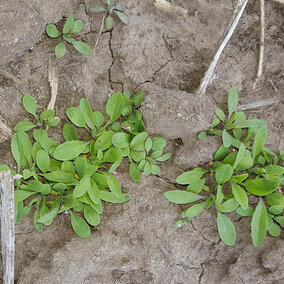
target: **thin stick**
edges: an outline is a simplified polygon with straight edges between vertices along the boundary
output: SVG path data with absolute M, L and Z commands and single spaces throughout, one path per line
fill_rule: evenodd
M 155 7 L 161 10 L 162 10 L 167 13 L 173 14 L 177 16 L 181 16 L 184 17 L 188 14 L 188 10 L 183 8 L 179 6 L 168 2 L 169 1 L 161 0 L 156 0 L 156 1 L 154 4 Z
M 7 140 L 12 137 L 12 130 L 6 125 L 4 121 L 1 117 L 0 115 L 0 143 L 5 141 L 6 140 Z
M 221 55 L 223 51 L 223 50 L 227 44 L 235 30 L 240 19 L 247 4 L 248 0 L 238 0 L 238 3 L 235 9 L 233 17 L 227 29 L 228 31 L 226 35 L 216 53 L 212 61 L 211 62 L 209 67 L 205 74 L 204 78 L 203 78 L 199 87 L 197 91 L 197 95 L 201 96 L 205 94 L 207 87 L 210 82 L 216 66 Z
M 22 82 L 21 79 L 18 78 L 12 74 L 5 70 L 1 69 L 0 70 L 0 75 L 9 80 L 13 81 L 14 83 L 19 85 L 23 83 Z
M 105 15 L 104 15 L 102 19 L 102 20 L 98 36 L 93 50 L 94 52 L 95 55 L 96 48 L 99 42 L 100 38 L 101 37 L 104 25 Z
M 48 78 L 49 84 L 50 82 L 51 92 L 51 99 L 48 105 L 48 109 L 54 110 L 56 100 L 58 91 L 58 71 L 52 60 L 49 60 Z
M 240 105 L 236 108 L 239 110 L 245 110 L 258 108 L 270 105 L 275 104 L 281 100 L 283 98 L 279 97 L 277 98 L 275 98 L 262 100 L 255 102 L 247 104 L 241 105 Z
M 0 172 L 0 185 L 1 207 L 1 212 L 0 210 L 1 218 L 1 244 L 2 248 L 3 270 L 3 284 L 14 284 L 14 267 L 15 245 L 15 236 L 14 213 L 14 181 L 12 175 L 8 172 Z
M 253 90 L 254 90 L 259 80 L 262 75 L 263 71 L 263 63 L 264 45 L 265 26 L 265 11 L 264 0 L 260 0 L 260 42 L 259 55 L 258 64 L 257 75 L 253 86 Z

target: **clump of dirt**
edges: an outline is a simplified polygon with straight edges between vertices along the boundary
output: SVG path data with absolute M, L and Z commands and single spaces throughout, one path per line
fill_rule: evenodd
M 283 245 L 283 233 L 279 239 L 268 237 L 260 248 L 254 249 L 251 243 L 249 222 L 236 218 L 237 241 L 235 247 L 227 247 L 220 241 L 217 230 L 214 211 L 205 211 L 186 227 L 176 230 L 173 226 L 181 211 L 180 207 L 169 203 L 163 196 L 164 191 L 175 189 L 174 180 L 183 170 L 210 161 L 219 142 L 213 139 L 200 143 L 195 137 L 198 132 L 208 127 L 216 106 L 226 109 L 227 93 L 232 86 L 239 90 L 241 105 L 269 98 L 281 98 L 284 87 L 283 64 L 283 23 L 284 7 L 271 1 L 266 1 L 266 15 L 264 75 L 256 90 L 252 92 L 258 58 L 259 10 L 258 1 L 250 1 L 234 34 L 219 60 L 213 79 L 204 97 L 198 99 L 194 94 L 218 47 L 218 43 L 231 19 L 236 1 L 193 1 L 178 0 L 174 3 L 188 10 L 188 16 L 181 18 L 173 16 L 156 9 L 152 0 L 139 1 L 124 0 L 131 25 L 125 26 L 116 20 L 113 32 L 104 30 L 94 56 L 81 56 L 70 46 L 63 60 L 57 60 L 54 55 L 55 41 L 45 36 L 44 29 L 46 24 L 58 22 L 71 13 L 83 20 L 85 30 L 77 37 L 94 47 L 103 15 L 86 15 L 83 4 L 78 1 L 16 1 L 1 3 L 0 29 L 3 33 L 0 54 L 0 67 L 20 80 L 12 80 L 0 74 L 0 114 L 11 127 L 28 116 L 21 106 L 21 98 L 26 93 L 33 95 L 41 109 L 46 108 L 50 98 L 50 88 L 47 77 L 49 60 L 54 61 L 58 69 L 59 87 L 55 110 L 57 115 L 66 120 L 65 107 L 78 105 L 80 98 L 86 97 L 95 109 L 103 111 L 107 98 L 114 92 L 124 89 L 145 90 L 145 100 L 141 108 L 150 134 L 166 136 L 174 157 L 162 166 L 161 177 L 144 177 L 140 183 L 132 183 L 124 167 L 117 173 L 124 192 L 131 193 L 133 197 L 127 204 L 106 206 L 100 226 L 93 230 L 91 238 L 84 240 L 78 238 L 72 231 L 68 215 L 62 214 L 40 234 L 35 231 L 31 216 L 24 219 L 16 226 L 16 283 L 241 283 L 282 283 L 284 276 L 281 249 Z M 282 98 L 278 103 L 259 109 L 250 109 L 245 112 L 250 117 L 266 120 L 268 124 L 268 146 L 275 150 L 284 149 L 284 104 Z M 1 144 L 0 163 L 14 165 L 9 149 L 9 140 Z M 58 129 L 54 136 L 60 140 L 61 135 Z

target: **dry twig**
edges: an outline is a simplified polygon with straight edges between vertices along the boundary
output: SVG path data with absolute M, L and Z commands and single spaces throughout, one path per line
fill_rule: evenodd
M 3 284 L 14 284 L 14 266 L 15 244 L 15 236 L 14 213 L 14 181 L 12 175 L 8 172 L 0 172 L 0 185 L 1 207 L 1 212 L 0 210 L 1 218 L 1 244 L 2 248 L 3 270 Z
M 13 81 L 14 83 L 19 85 L 23 83 L 22 82 L 21 79 L 18 78 L 12 74 L 5 70 L 1 69 L 0 70 L 0 75 L 9 80 Z
M 270 105 L 275 104 L 281 100 L 283 98 L 279 97 L 277 98 L 275 98 L 262 100 L 255 102 L 247 104 L 239 105 L 237 108 L 237 109 L 242 111 L 245 110 L 258 108 Z
M 210 82 L 216 66 L 221 55 L 224 49 L 231 37 L 236 28 L 239 21 L 247 4 L 248 0 L 238 0 L 237 6 L 236 6 L 233 17 L 227 29 L 226 35 L 223 40 L 214 57 L 210 64 L 210 65 L 204 76 L 198 89 L 197 92 L 198 95 L 201 96 L 205 94 L 207 87 Z
M 50 84 L 51 90 L 51 99 L 48 105 L 48 109 L 54 110 L 56 100 L 58 91 L 58 72 L 57 68 L 53 62 L 51 61 L 53 60 L 49 60 L 48 75 L 48 80 Z
M 284 5 L 284 0 L 271 0 L 277 3 L 282 4 Z
M 154 4 L 155 7 L 167 13 L 177 15 L 175 16 L 180 16 L 184 17 L 188 14 L 188 10 L 183 8 L 179 6 L 168 2 L 169 1 L 161 0 L 156 0 L 156 1 Z
M 93 50 L 94 52 L 95 55 L 96 48 L 99 42 L 100 38 L 101 37 L 104 25 L 105 15 L 104 15 L 102 19 L 101 25 L 98 35 L 95 45 Z
M 265 11 L 264 0 L 260 0 L 260 44 L 259 53 L 258 66 L 257 75 L 253 86 L 253 90 L 254 90 L 257 84 L 259 79 L 262 75 L 263 71 L 263 63 L 264 45 L 265 26 Z
M 1 143 L 12 137 L 12 130 L 6 125 L 4 121 L 1 117 L 0 115 L 0 143 Z

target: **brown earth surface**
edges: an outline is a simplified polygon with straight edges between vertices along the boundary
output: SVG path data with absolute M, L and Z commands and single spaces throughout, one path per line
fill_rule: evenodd
M 233 0 L 177 0 L 172 2 L 188 10 L 188 15 L 182 18 L 167 14 L 154 7 L 153 0 L 136 1 L 124 0 L 130 21 L 127 27 L 116 19 L 113 31 L 104 30 L 94 55 L 82 56 L 69 46 L 67 54 L 60 61 L 54 57 L 54 48 L 57 41 L 47 37 L 44 32 L 46 23 L 59 23 L 71 14 L 84 21 L 84 30 L 76 37 L 91 45 L 95 44 L 100 26 L 102 15 L 86 15 L 82 1 L 43 1 L 14 0 L 0 2 L 0 69 L 14 75 L 18 80 L 12 80 L 0 72 L 0 115 L 11 128 L 19 121 L 29 117 L 21 105 L 21 97 L 28 92 L 35 97 L 41 110 L 46 108 L 50 99 L 50 88 L 48 80 L 48 63 L 50 59 L 57 65 L 59 77 L 59 87 L 55 110 L 57 115 L 66 121 L 65 110 L 67 106 L 76 106 L 82 97 L 88 98 L 94 109 L 103 111 L 107 98 L 114 92 L 124 89 L 145 91 L 145 99 L 141 109 L 150 135 L 162 135 L 168 139 L 168 149 L 173 152 L 173 157 L 161 166 L 162 170 L 160 177 L 143 177 L 139 183 L 131 182 L 126 168 L 119 170 L 117 175 L 124 191 L 133 195 L 128 203 L 118 205 L 106 204 L 100 225 L 87 240 L 80 239 L 73 233 L 68 214 L 60 214 L 50 227 L 45 227 L 42 233 L 37 233 L 33 226 L 32 216 L 24 218 L 16 227 L 16 283 L 193 283 L 219 284 L 252 283 L 279 284 L 284 282 L 284 251 L 283 232 L 278 239 L 268 236 L 259 248 L 254 248 L 250 238 L 250 225 L 248 220 L 231 215 L 236 224 L 237 238 L 235 246 L 229 248 L 221 242 L 217 230 L 214 210 L 205 211 L 187 226 L 179 229 L 172 227 L 182 211 L 182 207 L 169 203 L 163 196 L 164 191 L 175 189 L 174 179 L 183 171 L 210 161 L 220 142 L 214 138 L 199 142 L 195 135 L 200 131 L 208 128 L 214 113 L 215 107 L 226 108 L 227 91 L 232 87 L 238 88 L 241 104 L 246 104 L 270 98 L 282 98 L 276 104 L 246 111 L 247 117 L 267 120 L 269 130 L 267 146 L 276 151 L 284 148 L 284 103 L 283 99 L 284 81 L 283 23 L 284 7 L 271 1 L 265 1 L 266 12 L 264 74 L 253 93 L 252 89 L 257 67 L 259 40 L 259 1 L 250 1 L 231 40 L 223 52 L 205 96 L 199 99 L 194 94 L 217 49 L 232 15 L 237 1 Z M 0 163 L 14 165 L 9 149 L 10 140 L 0 144 Z M 54 137 L 61 140 L 61 133 L 53 130 Z M 100 0 L 87 2 L 101 4 Z

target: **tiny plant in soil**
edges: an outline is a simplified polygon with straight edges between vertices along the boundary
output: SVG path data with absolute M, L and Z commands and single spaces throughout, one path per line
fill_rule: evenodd
M 63 30 L 61 34 L 54 24 L 50 24 L 46 26 L 46 32 L 49 37 L 54 38 L 58 38 L 62 36 L 63 41 L 57 44 L 55 48 L 55 54 L 57 58 L 61 58 L 65 55 L 66 51 L 66 47 L 65 42 L 72 44 L 75 49 L 80 53 L 84 55 L 91 55 L 92 51 L 91 47 L 87 44 L 81 41 L 78 41 L 71 37 L 73 35 L 71 34 L 76 34 L 80 33 L 83 27 L 83 22 L 80 20 L 74 20 L 74 16 L 72 14 L 66 21 L 63 27 Z
M 217 108 L 216 113 L 217 117 L 213 120 L 209 130 L 200 132 L 197 138 L 205 139 L 207 135 L 219 135 L 222 139 L 222 144 L 216 152 L 213 161 L 209 163 L 209 167 L 198 167 L 182 174 L 176 179 L 176 183 L 187 186 L 185 190 L 173 190 L 165 193 L 165 197 L 171 202 L 178 204 L 196 203 L 182 212 L 181 219 L 174 225 L 178 227 L 190 223 L 191 219 L 198 215 L 206 208 L 214 207 L 217 212 L 217 227 L 221 239 L 226 245 L 230 246 L 234 244 L 236 240 L 235 226 L 226 213 L 235 212 L 239 215 L 245 217 L 251 217 L 251 237 L 255 247 L 260 246 L 264 240 L 267 232 L 274 237 L 278 237 L 284 224 L 283 210 L 284 206 L 283 186 L 284 182 L 284 150 L 278 156 L 265 147 L 267 128 L 265 121 L 255 119 L 247 120 L 244 112 L 237 111 L 238 97 L 237 91 L 233 88 L 229 93 L 228 100 L 228 113 L 227 117 L 221 109 Z
M 106 14 L 106 16 L 105 25 L 107 30 L 111 30 L 113 27 L 113 16 L 116 15 L 124 24 L 128 25 L 129 22 L 127 17 L 125 13 L 124 14 L 125 9 L 125 5 L 122 3 L 118 3 L 115 5 L 112 0 L 107 0 L 106 6 L 105 8 L 100 6 L 95 5 L 91 5 L 89 8 L 89 12 L 94 13 L 100 13 L 102 12 Z
M 80 238 L 88 238 L 90 234 L 90 226 L 98 226 L 103 209 L 103 202 L 116 203 L 123 203 L 129 200 L 131 196 L 122 192 L 121 186 L 113 174 L 125 158 L 129 163 L 129 171 L 131 178 L 135 181 L 140 181 L 142 172 L 147 176 L 151 174 L 157 175 L 161 172 L 157 162 L 165 161 L 171 157 L 170 153 L 162 154 L 167 141 L 162 137 L 156 137 L 150 138 L 145 130 L 145 125 L 139 108 L 143 100 L 143 92 L 139 92 L 131 98 L 129 90 L 122 93 L 116 93 L 109 98 L 106 105 L 106 113 L 109 118 L 106 122 L 102 112 L 92 110 L 89 102 L 85 99 L 81 99 L 79 107 L 68 107 L 66 113 L 71 123 L 64 124 L 62 132 L 65 143 L 59 144 L 50 138 L 43 126 L 54 126 L 59 123 L 59 119 L 54 117 L 54 111 L 45 110 L 38 116 L 36 112 L 37 106 L 33 97 L 26 94 L 23 98 L 23 104 L 26 111 L 34 116 L 37 122 L 33 123 L 26 120 L 18 123 L 14 128 L 15 132 L 11 141 L 11 152 L 17 164 L 17 173 L 5 165 L 0 165 L 0 171 L 10 170 L 13 175 L 19 174 L 23 177 L 15 182 L 15 223 L 19 222 L 21 218 L 29 214 L 34 206 L 34 226 L 39 233 L 43 226 L 50 226 L 57 215 L 64 212 L 69 214 L 73 230 Z M 84 141 L 78 138 L 76 127 L 85 129 Z M 31 135 L 26 134 L 32 130 Z

